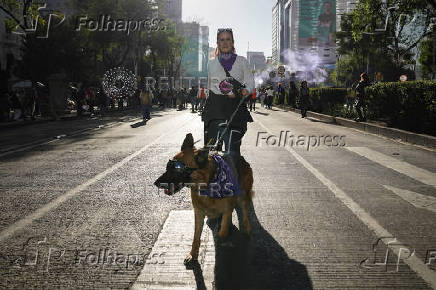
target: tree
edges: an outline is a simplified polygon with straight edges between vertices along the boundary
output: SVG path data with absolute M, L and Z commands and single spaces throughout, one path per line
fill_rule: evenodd
M 339 45 L 338 53 L 341 55 L 348 55 L 358 59 L 351 63 L 362 71 L 366 71 L 368 67 L 373 67 L 372 72 L 386 70 L 383 68 L 389 68 L 389 72 L 395 72 L 388 79 L 393 80 L 408 67 L 407 66 L 413 63 L 413 50 L 418 46 L 419 42 L 431 33 L 430 26 L 433 10 L 429 8 L 427 1 L 419 0 L 401 1 L 403 0 L 389 0 L 385 2 L 377 0 L 362 0 L 350 14 L 342 16 L 341 29 L 343 31 L 337 34 Z
M 432 38 L 429 37 L 420 43 L 420 50 L 419 63 L 421 64 L 422 68 L 422 76 L 427 79 L 434 78 L 434 75 L 436 71 L 436 68 L 434 64 L 433 57 L 433 51 L 434 47 L 433 46 L 434 42 Z
M 0 0 L 0 8 L 7 16 L 5 23 L 7 27 L 10 31 L 15 30 L 18 26 L 23 31 L 32 27 L 32 22 L 34 18 L 38 15 L 37 9 L 41 6 L 33 3 L 33 0 L 15 1 L 17 0 Z

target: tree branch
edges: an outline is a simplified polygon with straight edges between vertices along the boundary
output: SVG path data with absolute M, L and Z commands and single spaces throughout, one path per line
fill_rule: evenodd
M 4 5 L 0 5 L 0 9 L 3 11 L 14 20 L 17 24 L 18 25 L 24 30 L 28 27 L 23 26 L 20 21 L 21 20 L 19 20 L 8 10 L 4 7 L 2 6 Z

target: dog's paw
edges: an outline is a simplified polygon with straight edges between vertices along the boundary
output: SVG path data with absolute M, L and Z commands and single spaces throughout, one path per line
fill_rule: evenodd
M 197 261 L 197 257 L 193 257 L 190 253 L 184 260 L 184 265 L 187 265 L 193 262 Z

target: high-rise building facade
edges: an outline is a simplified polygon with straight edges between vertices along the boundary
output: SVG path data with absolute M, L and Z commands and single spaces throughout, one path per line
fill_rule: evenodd
M 281 1 L 277 1 L 275 5 L 272 10 L 272 62 L 277 63 L 280 61 L 280 37 L 279 30 L 280 32 L 279 22 L 280 24 L 279 10 Z
M 284 53 L 291 50 L 295 53 L 306 53 L 317 54 L 322 64 L 334 64 L 336 60 L 336 42 L 334 35 L 340 28 L 340 17 L 345 13 L 349 13 L 354 7 L 358 0 L 278 0 L 272 10 L 273 15 L 272 46 L 272 54 L 274 62 L 284 62 Z
M 171 20 L 176 23 L 178 23 L 182 21 L 182 0 L 164 0 L 163 3 L 163 14 L 164 14 Z
M 178 33 L 186 40 L 182 48 L 182 58 L 181 63 L 182 71 L 182 75 L 192 77 L 207 76 L 207 64 L 209 57 L 209 26 L 202 26 L 196 22 L 191 22 L 189 23 L 181 23 L 178 27 Z
M 263 52 L 249 52 L 251 51 L 247 52 L 247 59 L 249 63 L 252 70 L 263 70 L 266 66 L 266 60 Z

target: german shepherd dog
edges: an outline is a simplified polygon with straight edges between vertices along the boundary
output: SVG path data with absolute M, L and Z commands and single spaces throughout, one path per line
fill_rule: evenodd
M 253 194 L 252 188 L 253 182 L 253 176 L 252 169 L 242 156 L 239 163 L 239 185 L 243 192 L 241 195 L 221 198 L 217 198 L 201 195 L 199 193 L 199 189 L 207 188 L 211 180 L 215 175 L 217 166 L 215 160 L 209 154 L 209 150 L 205 148 L 201 149 L 195 149 L 193 136 L 189 133 L 186 137 L 181 148 L 181 152 L 177 154 L 168 162 L 166 172 L 156 180 L 154 184 L 158 187 L 164 190 L 165 194 L 172 195 L 181 190 L 185 185 L 191 188 L 191 199 L 194 210 L 195 220 L 195 228 L 193 241 L 191 250 L 184 262 L 185 265 L 197 260 L 199 252 L 200 242 L 200 238 L 204 223 L 205 215 L 209 218 L 219 218 L 222 214 L 221 226 L 217 236 L 219 241 L 227 237 L 232 220 L 232 213 L 237 204 L 242 210 L 244 233 L 249 237 L 251 230 L 248 213 Z M 206 187 L 200 187 L 201 184 Z

